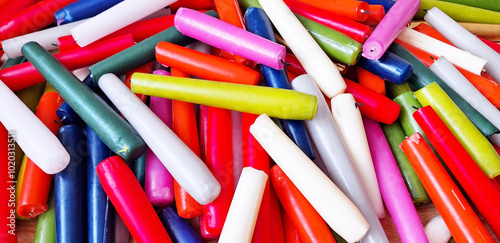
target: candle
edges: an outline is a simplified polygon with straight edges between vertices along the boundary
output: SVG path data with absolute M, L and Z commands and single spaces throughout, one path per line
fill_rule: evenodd
M 414 92 L 410 91 L 399 95 L 393 99 L 397 103 L 400 105 L 401 109 L 399 117 L 400 122 L 406 135 L 409 136 L 417 132 L 418 132 L 427 140 L 425 135 L 420 127 L 413 117 L 413 114 L 417 109 L 422 107 L 422 106 L 415 97 Z
M 380 5 L 384 6 L 385 12 L 388 12 L 392 7 L 395 3 L 395 1 L 389 0 L 366 0 L 367 3 L 371 5 L 375 4 L 376 5 Z
M 445 57 L 440 57 L 435 63 L 430 66 L 430 69 L 437 75 L 446 83 L 469 103 L 475 109 L 500 130 L 500 114 L 499 110 L 480 93 Z
M 74 124 L 81 125 L 85 124 L 83 121 L 78 115 L 70 106 L 67 102 L 63 102 L 59 108 L 57 109 L 56 114 L 59 119 L 58 121 L 62 123 L 63 124 Z
M 2 13 L 2 15 L 0 18 L 0 22 L 2 23 L 6 20 L 17 14 L 19 12 L 39 2 L 38 0 L 17 1 L 6 1 L 6 0 L 0 5 L 0 9 Z
M 219 242 L 223 243 L 240 242 L 251 242 L 251 240 L 256 222 L 258 213 L 260 206 L 266 183 L 268 178 L 267 174 L 262 171 L 249 167 L 244 167 L 240 179 L 235 190 L 233 199 L 230 206 L 226 221 L 222 230 Z
M 104 0 L 95 0 L 91 1 L 77 1 L 67 5 L 60 9 L 55 12 L 54 15 L 57 25 L 72 23 L 76 21 L 81 20 L 92 17 L 123 1 L 124 0 L 110 0 L 112 1 Z
M 363 58 L 362 57 L 358 63 L 359 66 L 373 73 L 383 79 L 399 85 L 406 83 L 410 77 L 412 73 L 412 65 L 403 59 L 392 53 L 386 52 L 384 55 L 377 59 L 373 60 Z
M 85 138 L 81 127 L 74 125 L 65 125 L 59 129 L 58 136 L 62 143 L 69 152 L 71 160 L 68 166 L 62 171 L 54 176 L 55 205 L 56 239 L 57 242 L 87 242 L 86 217 L 85 193 L 86 169 L 86 163 Z
M 37 225 L 34 238 L 34 243 L 39 243 L 56 242 L 55 216 L 55 207 L 54 196 L 52 192 L 49 201 L 49 205 L 48 210 L 38 216 Z
M 284 228 L 282 218 L 282 212 L 280 204 L 274 189 L 270 186 L 269 186 L 270 201 L 271 223 L 270 230 L 272 233 L 270 238 L 272 243 L 273 242 L 280 243 L 284 243 L 288 241 L 285 241 Z M 269 181 L 268 184 L 270 183 Z
M 456 3 L 474 7 L 500 12 L 500 6 L 494 3 L 497 1 L 493 0 L 487 1 L 483 1 L 463 0 L 444 0 L 444 1 L 452 3 Z
M 259 8 L 249 7 L 245 13 L 245 21 L 247 24 L 248 31 L 275 42 L 276 40 L 272 27 L 272 24 L 263 10 Z M 314 159 L 314 155 L 309 137 L 307 134 L 304 123 L 298 120 L 280 120 L 286 134 L 300 147 L 302 151 L 307 154 L 309 158 Z M 275 88 L 292 89 L 287 75 L 286 70 L 278 70 L 264 65 L 260 65 L 260 69 L 267 86 Z
M 9 130 L 15 132 L 15 140 L 27 155 L 47 174 L 54 174 L 59 172 L 65 168 L 69 162 L 69 155 L 53 133 L 27 108 L 3 82 L 0 82 L 0 104 L 2 104 L 0 115 L 0 122 Z
M 454 46 L 453 44 L 440 33 L 438 31 L 427 24 L 423 23 L 421 23 L 416 26 L 412 29 L 433 38 L 452 46 Z
M 202 238 L 198 232 L 186 221 L 177 214 L 175 208 L 171 207 L 166 207 L 158 213 L 161 221 L 171 238 L 175 242 L 183 242 L 200 243 L 204 242 Z
M 440 215 L 434 217 L 425 225 L 424 229 L 429 240 L 429 242 L 435 243 L 444 242 L 449 242 L 449 241 L 452 236 L 446 224 L 443 219 Z
M 89 19 L 77 26 L 71 29 L 71 34 L 79 46 L 83 47 L 96 41 L 109 34 L 135 22 L 161 9 L 176 1 L 174 0 L 150 0 L 146 2 L 128 1 L 123 1 L 117 4 L 103 12 Z
M 254 85 L 258 84 L 260 76 L 258 72 L 250 68 L 223 58 L 207 54 L 194 50 L 166 42 L 160 42 L 156 47 L 156 59 L 163 65 L 178 69 L 204 79 L 221 81 Z
M 335 14 L 356 21 L 364 21 L 367 17 L 369 11 L 369 7 L 367 3 L 363 1 L 355 1 L 355 2 L 347 0 L 339 0 L 328 2 L 322 2 L 310 0 L 298 0 L 309 5 L 319 8 L 324 9 L 330 12 L 330 14 Z
M 408 158 L 422 182 L 435 206 L 446 223 L 454 239 L 458 242 L 474 242 L 478 241 L 485 242 L 493 242 L 493 240 L 484 226 L 462 194 L 447 173 L 420 134 L 416 133 L 405 140 L 400 146 Z
M 346 86 L 337 68 L 311 36 L 297 18 L 293 14 L 289 8 L 280 0 L 267 0 L 260 3 L 273 24 L 281 35 L 286 41 L 290 48 L 307 72 L 311 75 L 318 86 L 327 97 L 331 98 L 345 91 Z
M 411 91 L 413 91 L 408 83 L 406 83 L 402 85 L 390 84 L 387 85 L 387 97 L 392 98 L 392 99 L 396 97 L 401 94 Z
M 149 147 L 146 152 L 146 169 L 144 189 L 148 198 L 152 205 L 156 206 L 165 207 L 174 201 L 174 180 L 172 176 L 152 150 Z M 150 110 L 155 113 L 169 128 L 172 128 L 172 116 L 173 118 L 172 109 L 172 100 L 155 97 L 150 97 Z
M 158 43 L 162 41 L 166 41 L 174 44 L 185 45 L 195 42 L 194 40 L 183 35 L 174 27 L 171 27 L 142 41 L 131 47 L 108 58 L 93 65 L 89 68 L 91 72 L 94 82 L 97 82 L 101 76 L 107 73 L 112 73 L 119 75 L 127 71 L 138 67 L 155 60 L 155 48 Z M 213 11 L 209 11 L 204 14 L 212 16 L 218 15 Z
M 0 123 L 0 149 L 1 155 L 0 160 L 3 168 L 1 168 L 2 178 L 0 184 L 4 189 L 2 193 L 0 193 L 0 199 L 6 204 L 1 211 L 1 230 L 0 237 L 2 238 L 2 242 L 11 243 L 17 243 L 16 218 L 16 210 L 15 201 L 16 197 L 15 192 L 16 188 L 16 184 L 14 184 L 15 174 L 15 152 L 13 151 L 14 141 L 5 127 Z
M 356 69 L 356 76 L 359 84 L 377 93 L 384 95 L 386 95 L 386 88 L 385 81 L 378 76 L 358 66 L 354 69 Z M 393 86 L 399 86 L 397 85 L 393 84 L 395 85 Z
M 106 95 L 143 138 L 146 143 L 157 156 L 180 185 L 201 204 L 206 204 L 212 202 L 218 195 L 220 191 L 220 186 L 208 169 L 204 164 L 173 132 L 141 101 L 113 74 L 102 76 L 100 81 L 104 81 L 103 83 L 99 82 L 99 86 Z
M 172 242 L 170 238 L 147 198 L 139 183 L 135 178 L 132 172 L 121 158 L 116 155 L 105 160 L 98 165 L 96 169 L 104 190 L 110 199 L 125 224 L 134 238 L 139 242 Z
M 256 114 L 260 114 L 265 113 L 273 117 L 285 119 L 311 119 L 315 116 L 317 99 L 313 96 L 290 90 L 230 83 L 225 83 L 213 81 L 173 77 L 137 73 L 132 76 L 132 92 L 173 99 L 227 109 Z
M 361 240 L 368 231 L 368 223 L 360 212 L 344 193 L 324 174 L 320 170 L 295 144 L 278 128 L 266 114 L 262 114 L 249 129 L 251 133 L 280 167 L 327 223 L 328 225 L 346 240 L 352 242 Z
M 34 42 L 28 42 L 23 48 L 23 53 L 26 57 L 44 77 L 75 111 L 99 136 L 113 152 L 127 159 L 134 159 L 140 156 L 144 153 L 145 147 L 144 142 L 128 123 L 115 112 L 98 96 L 66 69 L 48 52 Z
M 461 4 L 452 3 L 444 1 L 428 0 L 422 0 L 420 9 L 414 17 L 420 18 L 424 18 L 427 12 L 422 10 L 430 10 L 435 7 L 440 9 L 444 11 L 451 17 L 457 21 L 464 22 L 482 23 L 489 24 L 494 24 L 498 25 L 500 22 L 498 19 L 500 16 L 500 12 L 492 11 L 485 9 L 473 7 Z
M 436 56 L 444 56 L 448 58 L 452 63 L 469 71 L 476 74 L 480 75 L 485 67 L 488 61 L 487 59 L 478 56 L 452 46 L 426 35 L 414 30 L 406 28 L 398 35 L 397 39 Z
M 283 62 L 285 58 L 285 47 L 276 43 L 270 41 L 230 24 L 212 17 L 207 16 L 193 10 L 182 8 L 177 11 L 174 22 L 175 27 L 183 34 L 201 41 L 220 49 L 225 50 L 240 56 L 277 69 L 283 69 Z
M 382 20 L 385 16 L 386 12 L 383 5 L 370 5 L 372 4 L 369 5 L 370 11 L 369 9 L 370 13 L 368 15 L 367 19 L 364 21 L 362 23 L 369 26 L 377 26 Z
M 47 50 L 54 50 L 58 48 L 57 43 L 57 39 L 62 36 L 70 34 L 70 29 L 82 22 L 77 22 L 63 26 L 59 26 L 46 29 L 20 36 L 4 40 L 1 42 L 3 50 L 8 57 L 13 58 L 20 56 L 22 56 L 21 49 L 24 44 L 30 41 L 34 41 L 39 43 L 43 47 Z
M 430 105 L 434 109 L 471 156 L 487 176 L 488 175 L 491 179 L 500 174 L 500 158 L 492 146 L 487 140 L 467 118 L 437 84 L 431 82 L 431 84 L 415 92 L 415 96 L 420 102 L 424 106 Z
M 171 8 L 172 13 L 174 13 L 181 7 L 185 7 L 193 9 L 200 10 L 213 9 L 214 5 L 214 1 L 212 0 L 179 0 L 169 5 L 170 10 Z
M 105 233 L 107 206 L 108 198 L 105 193 L 99 180 L 96 170 L 99 163 L 112 155 L 110 150 L 91 128 L 88 125 L 85 130 L 87 141 L 87 212 L 88 216 L 87 225 L 89 242 L 103 242 Z
M 399 170 L 409 192 L 413 202 L 415 206 L 421 206 L 428 203 L 430 201 L 429 197 L 416 173 L 405 154 L 398 146 L 405 140 L 406 136 L 402 127 L 399 122 L 395 122 L 389 125 L 381 124 L 382 129 L 398 166 Z
M 489 137 L 497 131 L 497 128 L 494 126 L 474 109 L 470 104 L 461 97 L 443 81 L 416 58 L 405 48 L 395 43 L 390 47 L 390 51 L 395 53 L 411 63 L 414 68 L 414 71 L 408 83 L 416 90 L 420 89 L 434 82 L 436 82 L 448 95 L 453 101 L 466 115 L 474 124 L 479 129 L 483 135 Z
M 331 99 L 331 108 L 333 117 L 342 137 L 348 151 L 351 157 L 363 186 L 378 217 L 381 218 L 385 217 L 385 211 L 377 180 L 373 163 L 360 112 L 352 94 L 341 94 Z
M 377 121 L 382 122 L 386 124 L 390 124 L 394 122 L 398 117 L 401 109 L 399 105 L 385 96 L 377 93 L 366 88 L 357 83 L 346 79 L 347 87 L 346 92 L 351 93 L 359 104 L 359 107 L 361 114 Z
M 291 222 L 296 230 L 298 235 L 303 242 L 336 242 L 328 226 L 318 213 L 279 167 L 276 165 L 272 167 L 270 176 L 271 178 L 272 184 L 283 207 L 289 217 Z
M 293 225 L 289 217 L 284 210 L 282 206 L 281 208 L 282 214 L 283 227 L 285 232 L 285 242 L 290 243 L 300 243 L 302 242 L 300 237 L 299 236 L 297 231 Z
M 391 216 L 402 242 L 428 242 L 425 232 L 410 195 L 407 190 L 404 182 L 388 143 L 380 126 L 377 122 L 365 118 L 363 121 L 370 150 L 373 158 L 373 162 L 375 170 L 380 187 L 380 191 L 386 206 Z
M 396 38 L 398 35 L 410 21 L 417 12 L 420 6 L 420 0 L 398 0 L 391 8 L 379 24 L 375 28 L 373 32 L 366 41 L 363 46 L 363 55 L 365 58 L 373 60 L 381 58 L 390 45 Z

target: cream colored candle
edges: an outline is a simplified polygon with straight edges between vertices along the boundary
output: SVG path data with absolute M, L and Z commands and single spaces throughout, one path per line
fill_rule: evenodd
M 364 128 L 361 114 L 352 94 L 345 93 L 337 96 L 331 99 L 331 108 L 334 119 L 337 125 L 354 164 L 358 172 L 361 181 L 373 206 L 378 217 L 383 218 L 386 214 L 377 179 Z
M 223 228 L 218 243 L 232 243 L 236 242 L 243 243 L 249 243 L 251 242 L 263 195 L 268 177 L 266 173 L 260 170 L 255 169 L 251 167 L 245 167 L 243 169 L 232 200 Z
M 369 224 L 359 210 L 352 202 L 293 142 L 286 135 L 266 114 L 258 116 L 255 122 L 250 128 L 250 132 L 285 173 L 332 229 L 348 242 L 355 242 L 361 240 L 367 232 L 369 228 Z
M 452 237 L 450 232 L 446 224 L 443 219 L 440 215 L 434 217 L 425 225 L 424 229 L 426 234 L 429 241 L 429 243 L 445 243 L 449 242 L 450 238 Z

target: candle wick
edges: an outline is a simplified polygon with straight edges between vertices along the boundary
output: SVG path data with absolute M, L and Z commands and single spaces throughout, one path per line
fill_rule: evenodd
M 357 108 L 364 105 L 363 103 L 355 102 L 355 107 Z
M 58 124 L 63 123 L 63 119 L 62 119 L 58 121 L 57 120 L 53 120 L 53 122 L 58 123 Z
M 287 63 L 282 60 L 280 60 L 282 63 L 283 64 L 286 66 L 290 66 L 292 64 L 288 63 Z
M 360 12 L 368 14 L 370 14 L 370 12 L 363 9 L 361 10 L 360 11 Z
M 436 61 L 432 56 L 428 56 L 434 61 Z
M 413 109 L 418 110 L 419 108 L 415 106 L 412 106 Z
M 71 43 L 74 44 L 78 41 L 75 40 Z
M 428 12 L 430 10 L 426 9 L 423 9 L 424 12 Z
M 53 46 L 59 47 L 57 46 L 59 45 L 52 43 L 50 44 Z

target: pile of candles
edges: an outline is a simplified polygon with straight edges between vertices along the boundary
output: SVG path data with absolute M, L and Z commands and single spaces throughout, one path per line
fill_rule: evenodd
M 390 215 L 402 243 L 446 242 L 452 237 L 457 242 L 494 242 L 500 235 L 500 135 L 500 44 L 500 4 L 493 1 L 453 0 L 333 0 L 329 1 L 297 0 L 39 0 L 0 1 L 0 41 L 3 66 L 0 71 L 0 203 L 0 242 L 11 243 L 27 238 L 17 233 L 24 220 L 38 219 L 33 242 L 273 242 L 390 242 L 379 219 Z M 418 207 L 432 202 L 439 214 L 425 226 L 417 213 Z

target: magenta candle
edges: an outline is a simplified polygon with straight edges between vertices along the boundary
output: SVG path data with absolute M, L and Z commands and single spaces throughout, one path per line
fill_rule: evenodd
M 395 226 L 403 243 L 411 243 L 409 242 L 420 243 L 429 242 L 426 235 L 410 195 L 403 180 L 391 150 L 383 132 L 378 122 L 364 117 L 363 121 L 370 150 L 376 174 L 383 200 L 393 220 Z
M 363 55 L 365 58 L 375 60 L 380 58 L 385 52 L 395 39 L 399 33 L 409 22 L 417 12 L 420 6 L 420 0 L 398 0 L 388 12 L 365 42 L 363 46 Z
M 242 29 L 213 17 L 209 16 L 197 11 L 185 8 L 180 8 L 177 12 L 174 19 L 174 27 L 183 34 L 206 43 L 213 46 L 270 67 L 281 70 L 283 69 L 286 52 L 286 48 L 282 45 L 276 43 Z

